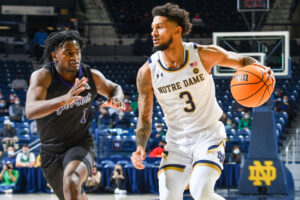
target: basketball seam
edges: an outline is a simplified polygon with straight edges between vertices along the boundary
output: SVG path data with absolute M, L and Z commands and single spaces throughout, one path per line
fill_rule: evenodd
M 251 97 L 261 90 L 265 85 L 266 89 L 266 90 L 265 90 L 263 95 L 262 97 L 263 99 L 263 97 L 265 93 L 265 91 L 268 90 L 269 95 L 270 93 L 268 89 L 269 86 L 265 84 L 267 83 L 263 81 L 264 75 L 263 71 L 261 71 L 262 75 L 262 78 L 261 78 L 255 74 L 249 71 L 245 70 L 238 70 L 240 71 L 247 72 L 253 75 L 259 79 L 260 81 L 256 83 L 255 84 L 259 83 L 260 82 L 264 83 L 263 84 L 259 89 L 249 96 L 243 99 L 239 100 L 236 101 L 243 101 Z M 238 84 L 241 85 L 246 85 L 253 84 L 255 83 L 249 83 L 245 84 Z M 239 86 L 237 85 L 232 85 L 235 86 Z M 261 100 L 258 102 L 260 103 L 262 99 Z M 232 87 L 231 85 L 230 87 Z
M 261 90 L 264 86 L 263 84 L 261 87 L 262 88 L 260 88 L 252 94 L 249 96 L 243 99 L 239 100 L 236 101 L 243 101 L 251 97 Z
M 241 70 L 243 69 L 239 70 L 240 71 L 247 72 L 255 76 L 260 80 L 262 81 L 260 82 L 264 82 L 263 83 L 267 88 L 267 86 L 263 80 L 263 78 L 262 80 L 260 77 L 253 73 L 249 71 L 245 70 Z M 264 75 L 263 71 L 261 71 L 262 75 L 262 78 L 264 77 Z
M 271 95 L 269 89 L 269 87 L 273 84 L 269 84 L 271 85 L 268 85 L 263 94 L 261 99 L 257 105 L 258 106 L 262 100 L 267 90 L 269 94 L 270 97 Z

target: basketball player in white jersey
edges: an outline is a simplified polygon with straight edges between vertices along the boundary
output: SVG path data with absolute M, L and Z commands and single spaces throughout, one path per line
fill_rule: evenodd
M 139 93 L 138 105 L 139 111 L 136 138 L 137 148 L 131 158 L 132 162 L 137 169 L 144 169 L 143 161 L 146 155 L 145 149 L 151 130 L 153 102 L 154 93 L 164 113 L 168 131 L 166 137 L 167 144 L 163 154 L 158 175 L 160 200 L 182 200 L 185 188 L 189 185 L 192 197 L 196 200 L 217 200 L 225 199 L 214 192 L 214 186 L 222 171 L 225 152 L 224 151 L 226 136 L 224 125 L 219 120 L 223 113 L 216 100 L 214 82 L 210 71 L 214 65 L 226 66 L 231 68 L 238 69 L 250 64 L 259 63 L 255 59 L 239 55 L 233 52 L 228 52 L 220 47 L 211 45 L 207 46 L 183 42 L 181 38 L 192 30 L 188 12 L 171 3 L 160 6 L 153 8 L 152 34 L 155 52 L 140 69 L 137 78 L 137 85 Z M 267 67 L 257 65 L 267 71 L 273 77 L 273 72 Z

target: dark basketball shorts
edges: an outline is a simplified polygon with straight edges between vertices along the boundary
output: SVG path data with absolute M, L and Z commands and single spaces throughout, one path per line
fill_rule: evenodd
M 82 161 L 86 166 L 88 170 L 89 175 L 90 175 L 92 166 L 93 166 L 94 157 L 94 153 L 92 149 L 88 150 L 80 146 L 76 146 L 69 149 L 69 150 L 62 154 L 52 154 L 42 151 L 41 152 L 41 161 L 42 165 L 41 168 L 46 179 L 49 184 L 59 199 L 60 200 L 64 200 L 63 189 L 63 176 L 64 170 L 66 167 L 71 161 L 78 160 Z M 81 192 L 84 193 L 84 190 L 82 186 Z

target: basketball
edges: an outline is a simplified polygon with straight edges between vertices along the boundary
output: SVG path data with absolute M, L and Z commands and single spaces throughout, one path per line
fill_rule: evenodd
M 274 89 L 275 84 L 270 77 L 269 74 L 264 71 L 263 68 L 256 65 L 248 65 L 236 71 L 232 78 L 230 86 L 232 95 L 237 102 L 242 105 L 248 107 L 255 107 L 259 106 L 263 104 L 268 100 L 272 93 Z

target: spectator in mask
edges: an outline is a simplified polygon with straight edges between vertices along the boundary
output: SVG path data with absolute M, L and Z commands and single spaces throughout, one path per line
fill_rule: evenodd
M 3 116 L 8 116 L 8 107 L 5 100 L 4 99 L 0 99 L 0 115 Z
M 9 116 L 12 121 L 22 121 L 22 118 L 24 114 L 24 108 L 21 104 L 20 99 L 19 97 L 15 97 L 14 102 L 14 104 L 10 105 L 9 108 Z
M 249 112 L 245 112 L 242 118 L 239 122 L 238 126 L 238 130 L 250 130 L 251 128 L 252 119 L 250 118 L 250 114 Z
M 28 145 L 23 145 L 22 150 L 21 152 L 17 154 L 16 161 L 16 167 L 34 167 L 35 163 L 35 156 L 31 151 L 30 153 Z
M 242 153 L 239 146 L 235 145 L 237 146 L 234 146 L 230 157 L 230 162 L 234 163 L 238 163 L 241 164 L 242 162 Z
M 117 111 L 115 115 L 113 123 L 115 128 L 128 129 L 130 125 L 130 120 L 126 117 L 124 112 L 120 111 Z
M 7 153 L 5 157 L 3 159 L 3 167 L 8 160 L 11 164 L 12 163 L 13 166 L 15 166 L 16 159 L 15 156 L 15 148 L 13 146 L 9 146 L 7 149 Z
M 225 126 L 226 130 L 233 129 L 235 128 L 235 124 L 233 122 L 230 118 L 227 118 L 226 121 Z
M 9 161 L 7 161 L 3 167 L 1 172 L 0 173 L 0 192 L 8 193 L 12 193 L 17 183 L 19 177 L 19 173 L 18 170 L 15 170 L 11 162 Z
M 11 121 L 9 119 L 5 119 L 7 120 L 4 120 L 4 126 L 0 131 L 0 138 L 2 138 L 1 143 L 2 141 L 3 147 L 3 149 L 6 151 L 8 147 L 8 146 L 12 145 L 16 148 L 18 148 L 18 144 L 16 143 L 20 140 L 19 139 L 16 134 L 16 130 L 12 125 Z
M 153 158 L 158 157 L 162 157 L 162 153 L 164 152 L 164 147 L 166 144 L 166 142 L 162 140 L 160 141 L 159 142 L 159 146 L 155 148 L 150 152 L 149 157 Z

